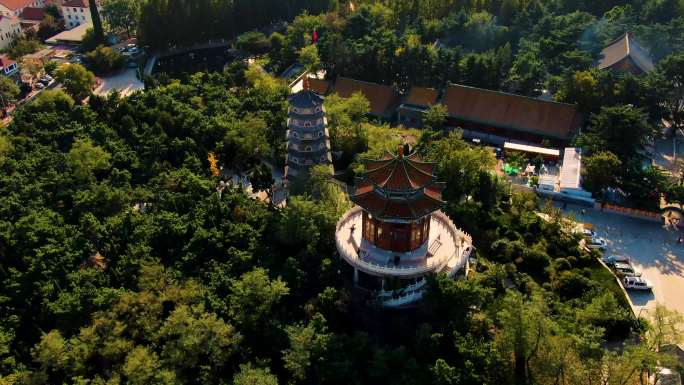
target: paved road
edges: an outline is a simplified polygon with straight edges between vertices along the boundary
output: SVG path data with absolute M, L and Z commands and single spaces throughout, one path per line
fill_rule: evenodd
M 112 76 L 101 77 L 103 83 L 93 92 L 98 95 L 105 95 L 116 89 L 120 92 L 122 96 L 127 96 L 138 90 L 144 89 L 144 85 L 136 76 L 136 69 L 128 68 Z
M 593 224 L 596 232 L 607 240 L 609 245 L 607 254 L 627 255 L 631 258 L 638 269 L 642 271 L 643 276 L 654 284 L 654 292 L 629 292 L 637 314 L 646 312 L 654 307 L 657 302 L 684 314 L 684 244 L 677 244 L 678 233 L 664 228 L 662 224 L 589 209 L 582 215 L 580 207 L 570 206 L 564 211 L 572 215 L 580 222 Z

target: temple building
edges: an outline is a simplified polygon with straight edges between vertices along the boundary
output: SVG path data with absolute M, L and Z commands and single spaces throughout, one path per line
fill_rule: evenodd
M 310 89 L 308 79 L 305 79 L 304 88 L 289 97 L 287 141 L 287 153 L 284 180 L 290 181 L 306 173 L 315 165 L 321 164 L 330 166 L 332 172 L 332 164 L 331 149 L 325 114 L 324 101 L 323 97 Z
M 655 67 L 649 53 L 644 49 L 627 33 L 625 33 L 602 50 L 600 59 L 597 66 L 600 70 L 608 70 L 620 73 L 631 73 L 635 75 L 640 75 L 654 71 Z
M 365 160 L 365 171 L 361 175 L 350 198 L 356 205 L 339 219 L 336 230 L 336 244 L 339 254 L 353 269 L 354 285 L 371 291 L 375 300 L 383 306 L 392 308 L 412 306 L 422 299 L 425 288 L 425 276 L 443 272 L 454 278 L 460 270 L 465 272 L 469 255 L 473 249 L 471 237 L 457 228 L 454 224 L 441 210 L 446 203 L 440 198 L 443 186 L 434 175 L 434 164 L 420 161 L 415 154 L 404 155 L 404 148 L 400 147 L 396 156 L 387 152 L 381 160 Z

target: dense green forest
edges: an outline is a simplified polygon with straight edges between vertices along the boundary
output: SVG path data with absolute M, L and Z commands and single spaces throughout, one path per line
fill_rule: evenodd
M 643 167 L 648 158 L 648 145 L 654 137 L 671 134 L 684 128 L 684 107 L 680 102 L 684 96 L 684 5 L 681 0 L 591 1 L 488 0 L 484 1 L 443 0 L 435 1 L 404 0 L 307 2 L 287 1 L 262 1 L 259 6 L 243 1 L 195 2 L 150 0 L 142 9 L 138 28 L 141 40 L 153 47 L 190 44 L 214 38 L 236 38 L 236 47 L 262 57 L 264 67 L 276 75 L 298 60 L 311 69 L 325 69 L 327 78 L 333 79 L 338 75 L 390 85 L 403 94 L 413 85 L 441 88 L 449 82 L 511 92 L 536 97 L 545 92 L 558 101 L 577 104 L 584 117 L 586 129 L 573 143 L 583 148 L 590 164 L 587 187 L 601 199 L 607 189 L 621 192 L 622 203 L 652 210 L 658 208 L 658 196 L 663 193 L 670 202 L 684 202 L 684 188 L 673 182 L 658 168 Z M 650 53 L 658 68 L 644 77 L 600 71 L 595 67 L 602 48 L 626 32 Z M 287 20 L 287 27 L 270 23 Z M 668 122 L 668 130 L 662 130 L 662 121 Z M 249 15 L 252 9 L 259 9 L 258 15 Z M 314 30 L 318 39 L 313 45 Z
M 654 324 L 634 316 L 613 276 L 598 263 L 596 254 L 583 252 L 558 211 L 535 196 L 516 192 L 490 172 L 495 160 L 490 152 L 463 142 L 457 132 L 445 132 L 437 115 L 425 131 L 401 129 L 367 120 L 368 101 L 358 95 L 351 98 L 327 97 L 326 108 L 333 150 L 340 153 L 336 166 L 352 180 L 360 160 L 409 141 L 423 158 L 437 162 L 437 173 L 445 183 L 446 213 L 475 239 L 477 265 L 467 281 L 433 276 L 422 308 L 386 312 L 371 306 L 350 286 L 347 266 L 335 255 L 334 232 L 337 219 L 350 205 L 342 192 L 317 168 L 283 209 L 253 199 L 237 185 L 222 189 L 209 160 L 214 154 L 220 166 L 246 176 L 268 191 L 262 160 L 283 162 L 288 87 L 256 66 L 234 63 L 223 73 L 197 73 L 173 80 L 163 75 L 146 80 L 147 89 L 126 98 L 92 96 L 85 106 L 59 90 L 48 90 L 17 111 L 12 122 L 0 132 L 0 384 L 407 384 L 639 384 L 657 365 L 671 362 L 659 349 L 682 338 L 673 326 L 679 317 L 660 307 Z M 268 36 L 264 67 L 276 72 L 286 67 L 310 44 L 313 29 L 321 35 L 315 52 L 328 72 L 405 87 L 411 84 L 436 85 L 449 81 L 531 93 L 554 84 L 564 100 L 577 101 L 596 122 L 587 134 L 603 140 L 593 152 L 612 164 L 637 162 L 646 136 L 651 134 L 661 103 L 644 102 L 646 84 L 659 78 L 616 77 L 590 69 L 600 45 L 632 27 L 659 59 L 681 49 L 684 18 L 681 1 L 655 0 L 633 3 L 590 1 L 393 1 L 360 3 L 291 1 L 148 1 L 143 4 L 138 26 L 132 26 L 150 46 L 162 47 L 233 36 L 278 20 L 295 18 L 284 31 Z M 656 74 L 676 73 L 677 57 L 672 55 Z M 608 135 L 618 122 L 625 142 L 617 145 Z M 642 180 L 642 173 L 630 179 L 618 174 L 619 182 Z M 657 173 L 634 166 L 628 172 Z
M 631 315 L 612 276 L 596 263 L 595 256 L 579 250 L 576 236 L 564 231 L 560 214 L 547 206 L 550 222 L 538 217 L 536 197 L 514 193 L 487 172 L 493 161 L 492 154 L 464 143 L 457 134 L 428 133 L 421 136 L 415 148 L 427 159 L 438 161 L 440 174 L 447 182 L 448 214 L 474 236 L 480 262 L 470 280 L 454 281 L 434 276 L 424 308 L 389 313 L 367 306 L 347 284 L 345 266 L 335 257 L 333 235 L 336 219 L 349 206 L 337 189 L 314 171 L 301 196 L 293 197 L 286 208 L 276 209 L 252 199 L 236 186 L 217 191 L 218 178 L 212 175 L 206 154 L 215 151 L 222 165 L 248 173 L 283 137 L 286 87 L 262 72 L 237 66 L 227 74 L 196 74 L 183 83 L 172 81 L 126 98 L 92 96 L 89 105 L 79 105 L 60 91 L 47 91 L 19 112 L 0 138 L 2 143 L 0 304 L 0 384 L 221 384 L 351 384 L 382 383 L 418 384 L 587 383 L 603 378 L 605 370 L 624 372 L 623 384 L 635 383 L 663 357 L 654 351 L 678 336 L 663 324 L 654 329 Z M 399 131 L 364 121 L 365 101 L 358 98 L 330 101 L 331 127 L 341 144 L 350 132 L 361 132 L 365 155 L 372 156 L 402 140 Z M 623 353 L 605 351 L 602 342 L 627 340 Z M 644 335 L 647 342 L 632 341 L 631 335 Z

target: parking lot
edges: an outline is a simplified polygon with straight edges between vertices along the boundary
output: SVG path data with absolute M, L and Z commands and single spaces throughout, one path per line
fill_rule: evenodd
M 665 305 L 684 314 L 684 244 L 677 243 L 679 235 L 677 232 L 666 229 L 660 223 L 627 217 L 621 215 L 603 212 L 599 210 L 587 209 L 583 215 L 579 206 L 568 206 L 564 213 L 573 215 L 578 222 L 591 223 L 598 236 L 605 238 L 608 243 L 607 255 L 622 255 L 630 257 L 633 263 L 654 286 L 653 292 L 644 292 L 630 291 L 629 294 L 636 313 L 642 315 L 658 303 Z

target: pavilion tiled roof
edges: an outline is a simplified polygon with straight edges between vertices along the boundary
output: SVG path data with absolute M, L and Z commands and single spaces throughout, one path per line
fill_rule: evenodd
M 398 93 L 392 87 L 388 86 L 341 77 L 339 77 L 336 81 L 330 92 L 336 93 L 343 98 L 347 98 L 358 92 L 362 93 L 369 102 L 370 113 L 377 116 L 385 116 L 391 113 L 398 106 L 400 98 Z
M 326 80 L 314 78 L 309 78 L 308 80 L 309 84 L 309 88 L 310 90 L 315 92 L 320 95 L 327 95 L 330 86 L 330 82 Z
M 402 103 L 417 106 L 429 107 L 436 104 L 438 97 L 438 93 L 436 89 L 431 88 L 412 86 L 410 89 L 408 94 Z
M 457 119 L 541 135 L 566 140 L 570 139 L 581 123 L 581 118 L 575 105 L 542 100 L 519 95 L 461 85 L 449 84 L 443 98 L 443 103 L 447 108 L 449 116 Z
M 398 155 L 387 154 L 380 160 L 366 160 L 366 171 L 361 176 L 351 200 L 377 218 L 412 220 L 420 218 L 442 208 L 445 204 L 441 199 L 441 192 L 444 185 L 437 182 L 433 172 L 434 164 L 419 161 L 415 154 L 404 156 L 400 148 Z
M 648 53 L 636 43 L 636 41 L 627 33 L 615 40 L 602 50 L 601 54 L 601 58 L 598 65 L 598 69 L 609 69 L 618 65 L 625 60 L 630 60 L 640 70 L 645 73 L 650 72 L 654 69 L 654 65 Z
M 308 89 L 304 89 L 289 97 L 289 103 L 293 106 L 301 108 L 311 108 L 323 104 L 324 98 L 318 94 Z

